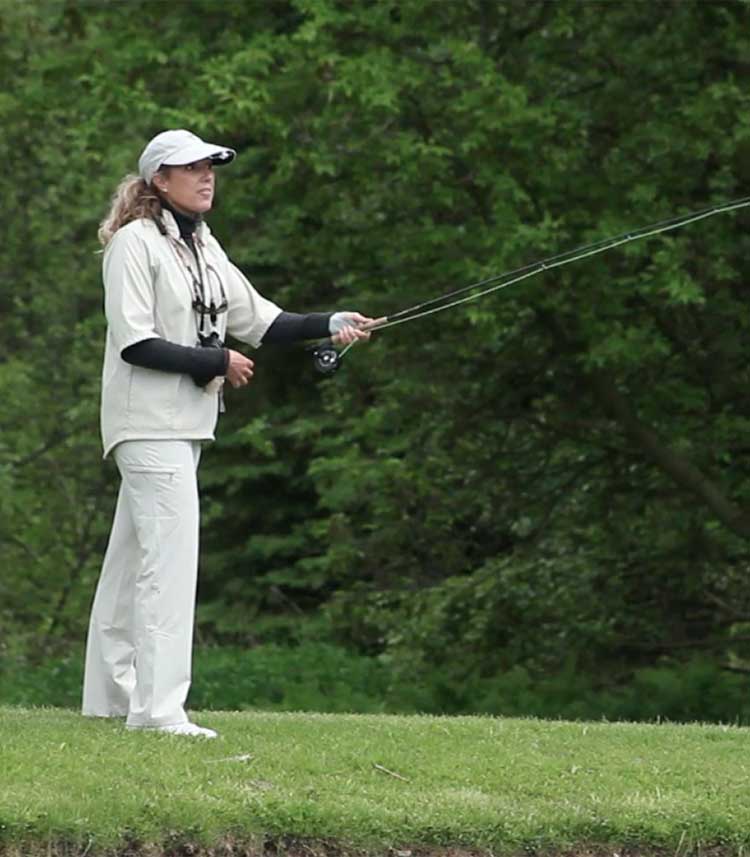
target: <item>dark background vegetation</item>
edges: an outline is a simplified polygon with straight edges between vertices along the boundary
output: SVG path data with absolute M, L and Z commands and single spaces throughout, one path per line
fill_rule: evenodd
M 211 228 L 258 289 L 290 311 L 352 308 L 378 315 L 580 244 L 748 193 L 750 174 L 750 7 L 746 1 L 576 2 L 452 0 L 193 0 L 189 2 L 0 0 L 0 318 L 0 700 L 76 706 L 86 620 L 113 509 L 117 480 L 114 465 L 100 462 L 98 395 L 104 326 L 96 229 L 115 187 L 153 133 L 180 126 L 239 149 L 237 161 L 223 172 Z M 218 438 L 202 462 L 203 530 L 193 706 L 464 712 L 749 721 L 750 371 L 748 367 L 750 215 L 742 210 L 539 276 L 477 303 L 383 333 L 349 354 L 339 375 L 321 381 L 303 349 L 258 351 L 252 388 L 230 393 Z

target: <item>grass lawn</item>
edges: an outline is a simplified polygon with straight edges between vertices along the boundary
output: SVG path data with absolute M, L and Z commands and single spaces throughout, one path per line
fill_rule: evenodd
M 378 853 L 454 849 L 503 854 L 598 851 L 681 855 L 704 853 L 736 854 L 750 847 L 750 730 L 725 726 L 584 723 L 475 717 L 291 714 L 254 712 L 193 714 L 197 722 L 220 730 L 219 740 L 198 740 L 125 730 L 121 722 L 85 719 L 70 710 L 0 708 L 0 852 L 9 855 L 139 853 L 197 854 L 223 843 L 217 853 L 260 853 L 264 844 L 305 843 L 305 849 Z

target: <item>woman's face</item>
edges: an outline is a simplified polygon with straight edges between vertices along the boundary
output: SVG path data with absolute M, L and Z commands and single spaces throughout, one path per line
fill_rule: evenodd
M 215 179 L 212 162 L 209 158 L 183 166 L 171 166 L 163 172 L 158 172 L 154 178 L 154 183 L 170 204 L 180 211 L 196 214 L 207 212 L 212 206 L 215 187 Z

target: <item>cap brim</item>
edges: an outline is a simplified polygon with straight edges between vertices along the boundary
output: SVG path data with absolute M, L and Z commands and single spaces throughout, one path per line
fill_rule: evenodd
M 209 158 L 216 164 L 224 165 L 232 161 L 237 153 L 233 149 L 202 142 L 192 142 L 175 153 L 161 163 L 166 166 L 181 166 L 197 162 Z

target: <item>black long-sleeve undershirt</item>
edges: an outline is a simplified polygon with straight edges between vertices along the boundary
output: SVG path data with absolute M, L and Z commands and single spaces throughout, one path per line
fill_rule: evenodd
M 214 377 L 226 374 L 229 358 L 228 349 L 182 346 L 157 337 L 141 341 L 123 350 L 121 356 L 128 363 L 146 368 L 169 372 L 184 373 L 190 375 L 198 386 L 206 386 Z M 324 337 L 329 334 L 329 320 L 332 313 L 319 313 L 301 314 L 281 312 L 267 330 L 262 339 L 262 344 L 284 344 Z
M 182 346 L 159 338 L 153 338 L 133 344 L 121 352 L 122 359 L 132 365 L 168 372 L 184 373 L 190 375 L 198 386 L 204 386 L 217 376 L 226 374 L 230 357 L 227 349 Z M 312 313 L 306 314 L 288 313 L 282 311 L 266 331 L 261 341 L 265 344 L 288 344 L 309 339 L 323 338 L 329 335 L 329 319 L 333 313 Z M 196 262 L 200 265 L 193 239 L 194 233 L 201 219 L 200 215 L 191 216 L 172 207 L 165 200 L 161 204 L 173 214 L 182 237 L 196 256 Z
M 266 331 L 262 339 L 262 344 L 286 344 L 313 339 L 319 339 L 329 336 L 329 321 L 332 313 L 313 313 L 303 314 L 291 313 L 282 311 Z
M 217 376 L 223 375 L 227 372 L 229 355 L 227 349 L 183 346 L 160 338 L 153 338 L 141 341 L 123 350 L 120 355 L 127 363 L 145 368 L 175 373 L 182 373 L 190 375 L 198 386 L 204 386 Z

